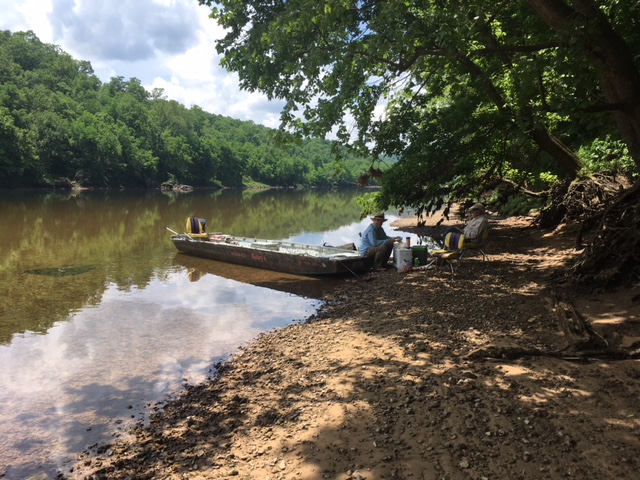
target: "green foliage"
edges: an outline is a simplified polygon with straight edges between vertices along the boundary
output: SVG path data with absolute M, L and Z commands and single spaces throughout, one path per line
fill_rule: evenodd
M 243 88 L 262 91 L 269 97 L 287 100 L 281 115 L 283 128 L 301 136 L 337 131 L 339 140 L 362 154 L 400 159 L 386 173 L 376 205 L 405 206 L 428 212 L 452 201 L 472 198 L 504 181 L 544 191 L 555 179 L 574 178 L 591 155 L 575 153 L 609 136 L 628 145 L 635 164 L 612 165 L 613 170 L 629 167 L 636 172 L 640 161 L 640 108 L 640 74 L 637 67 L 640 37 L 636 19 L 640 13 L 640 3 L 604 0 L 579 9 L 570 2 L 488 2 L 481 0 L 458 2 L 426 1 L 420 2 L 398 1 L 290 0 L 286 2 L 265 2 L 258 0 L 199 0 L 212 8 L 212 17 L 227 31 L 216 47 L 226 68 L 238 73 Z M 612 157 L 600 156 L 603 162 L 610 162 Z
M 251 178 L 250 185 L 273 186 L 316 186 L 355 185 L 371 164 L 368 160 L 351 156 L 352 162 L 337 164 L 333 142 L 313 139 L 298 141 L 287 135 L 276 136 L 273 130 L 257 125 L 207 113 L 198 107 L 187 108 L 177 102 L 166 100 L 161 91 L 147 92 L 137 78 L 114 77 L 107 84 L 102 84 L 87 61 L 76 61 L 57 47 L 40 42 L 32 32 L 13 34 L 4 30 L 0 35 L 0 187 L 47 186 L 56 184 L 59 178 L 73 179 L 81 171 L 87 186 L 115 186 L 148 187 L 157 186 L 169 178 L 175 183 L 188 184 L 198 187 L 246 187 L 245 178 Z
M 263 183 L 257 182 L 250 177 L 249 176 L 245 176 L 242 180 L 242 184 L 247 187 L 249 188 L 258 189 L 266 188 L 270 187 L 268 185 Z
M 546 184 L 550 186 L 554 185 L 560 180 L 558 176 L 553 174 L 549 172 L 541 172 L 540 175 L 540 180 Z
M 381 202 L 380 192 L 368 192 L 356 198 L 356 202 L 360 207 L 362 211 L 362 215 L 361 218 L 364 218 L 366 215 L 385 210 L 386 206 Z
M 593 174 L 612 175 L 620 175 L 637 176 L 638 174 L 635 164 L 629 153 L 627 146 L 621 140 L 613 140 L 608 136 L 603 139 L 595 139 L 589 144 L 583 145 L 579 152 L 580 157 L 584 160 L 584 167 L 581 173 L 588 176 Z
M 527 215 L 543 206 L 543 200 L 539 198 L 534 198 L 521 194 L 517 194 L 507 200 L 507 202 L 501 207 L 500 212 L 502 215 L 506 216 Z

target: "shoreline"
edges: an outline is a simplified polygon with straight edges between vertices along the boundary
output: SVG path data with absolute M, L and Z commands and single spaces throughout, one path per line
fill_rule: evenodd
M 474 256 L 459 264 L 453 277 L 446 271 L 398 273 L 394 270 L 373 274 L 370 281 L 348 279 L 325 297 L 325 304 L 306 321 L 263 334 L 221 365 L 217 379 L 190 387 L 151 418 L 150 425 L 133 429 L 131 438 L 116 441 L 101 452 L 86 451 L 67 478 L 121 479 L 128 478 L 254 479 L 503 478 L 590 478 L 594 480 L 636 478 L 640 449 L 640 381 L 640 361 L 577 363 L 549 356 L 508 358 L 493 353 L 534 347 L 547 352 L 559 351 L 567 345 L 558 327 L 547 277 L 571 255 L 571 237 L 528 229 L 526 219 L 495 220 L 488 262 Z M 589 314 L 600 334 L 613 341 L 640 337 L 640 306 L 630 301 L 638 290 L 618 292 L 617 297 L 575 298 L 576 307 Z M 405 218 L 402 228 L 425 229 Z

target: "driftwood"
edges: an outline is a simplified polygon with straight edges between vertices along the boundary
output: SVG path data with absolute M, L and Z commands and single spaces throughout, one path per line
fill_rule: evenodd
M 539 349 L 514 346 L 503 346 L 489 345 L 481 347 L 470 352 L 464 358 L 468 360 L 496 359 L 511 360 L 527 357 L 556 356 L 553 352 L 547 352 Z
M 80 170 L 81 171 L 76 172 L 73 179 L 65 177 L 59 177 L 55 182 L 56 189 L 58 188 L 76 191 L 79 190 L 87 190 L 83 185 L 88 180 L 84 171 Z
M 549 351 L 515 346 L 503 347 L 492 345 L 488 345 L 472 351 L 463 358 L 466 360 L 505 360 L 510 361 L 517 360 L 521 358 L 542 357 L 548 357 L 573 362 L 584 363 L 588 363 L 599 360 L 627 360 L 640 359 L 640 349 L 635 349 L 630 351 L 619 349 L 615 349 L 609 348 L 601 350 L 581 350 L 580 352 L 572 354 L 564 351 Z
M 593 329 L 591 322 L 578 311 L 570 302 L 556 298 L 554 309 L 560 327 L 564 333 L 568 345 L 560 351 L 547 351 L 540 349 L 515 346 L 502 346 L 490 345 L 479 348 L 466 355 L 464 359 L 473 360 L 491 359 L 512 360 L 527 357 L 551 357 L 568 361 L 585 362 L 600 360 L 624 360 L 640 358 L 640 348 L 635 348 L 631 350 L 625 350 L 611 347 L 608 342 Z
M 161 186 L 161 190 L 164 191 L 185 192 L 189 192 L 193 191 L 193 187 L 189 185 L 177 184 L 163 183 Z
M 592 350 L 607 349 L 609 346 L 608 342 L 594 331 L 589 320 L 579 313 L 571 303 L 557 299 L 554 309 L 559 324 L 562 329 L 569 344 L 567 350 L 572 353 L 576 353 L 585 350 Z

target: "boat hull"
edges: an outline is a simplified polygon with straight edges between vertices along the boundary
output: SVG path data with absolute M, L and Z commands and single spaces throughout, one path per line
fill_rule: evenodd
M 330 275 L 357 274 L 365 272 L 371 269 L 373 262 L 371 258 L 363 258 L 356 252 L 339 248 L 314 246 L 269 240 L 253 239 L 223 235 L 211 235 L 210 239 L 194 239 L 186 235 L 175 235 L 171 237 L 175 246 L 180 253 L 203 258 L 246 266 L 300 275 Z

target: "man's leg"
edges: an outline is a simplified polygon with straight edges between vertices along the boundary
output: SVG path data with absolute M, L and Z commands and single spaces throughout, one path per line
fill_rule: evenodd
M 439 243 L 441 247 L 444 246 L 443 243 L 445 236 L 449 233 L 463 233 L 462 230 L 454 226 L 451 226 L 446 229 L 444 233 L 440 234 L 436 233 L 431 237 Z
M 377 270 L 381 268 L 385 267 L 390 257 L 392 250 L 392 246 L 386 242 L 385 244 L 378 246 L 369 248 L 366 253 L 365 257 L 374 257 L 374 270 Z

